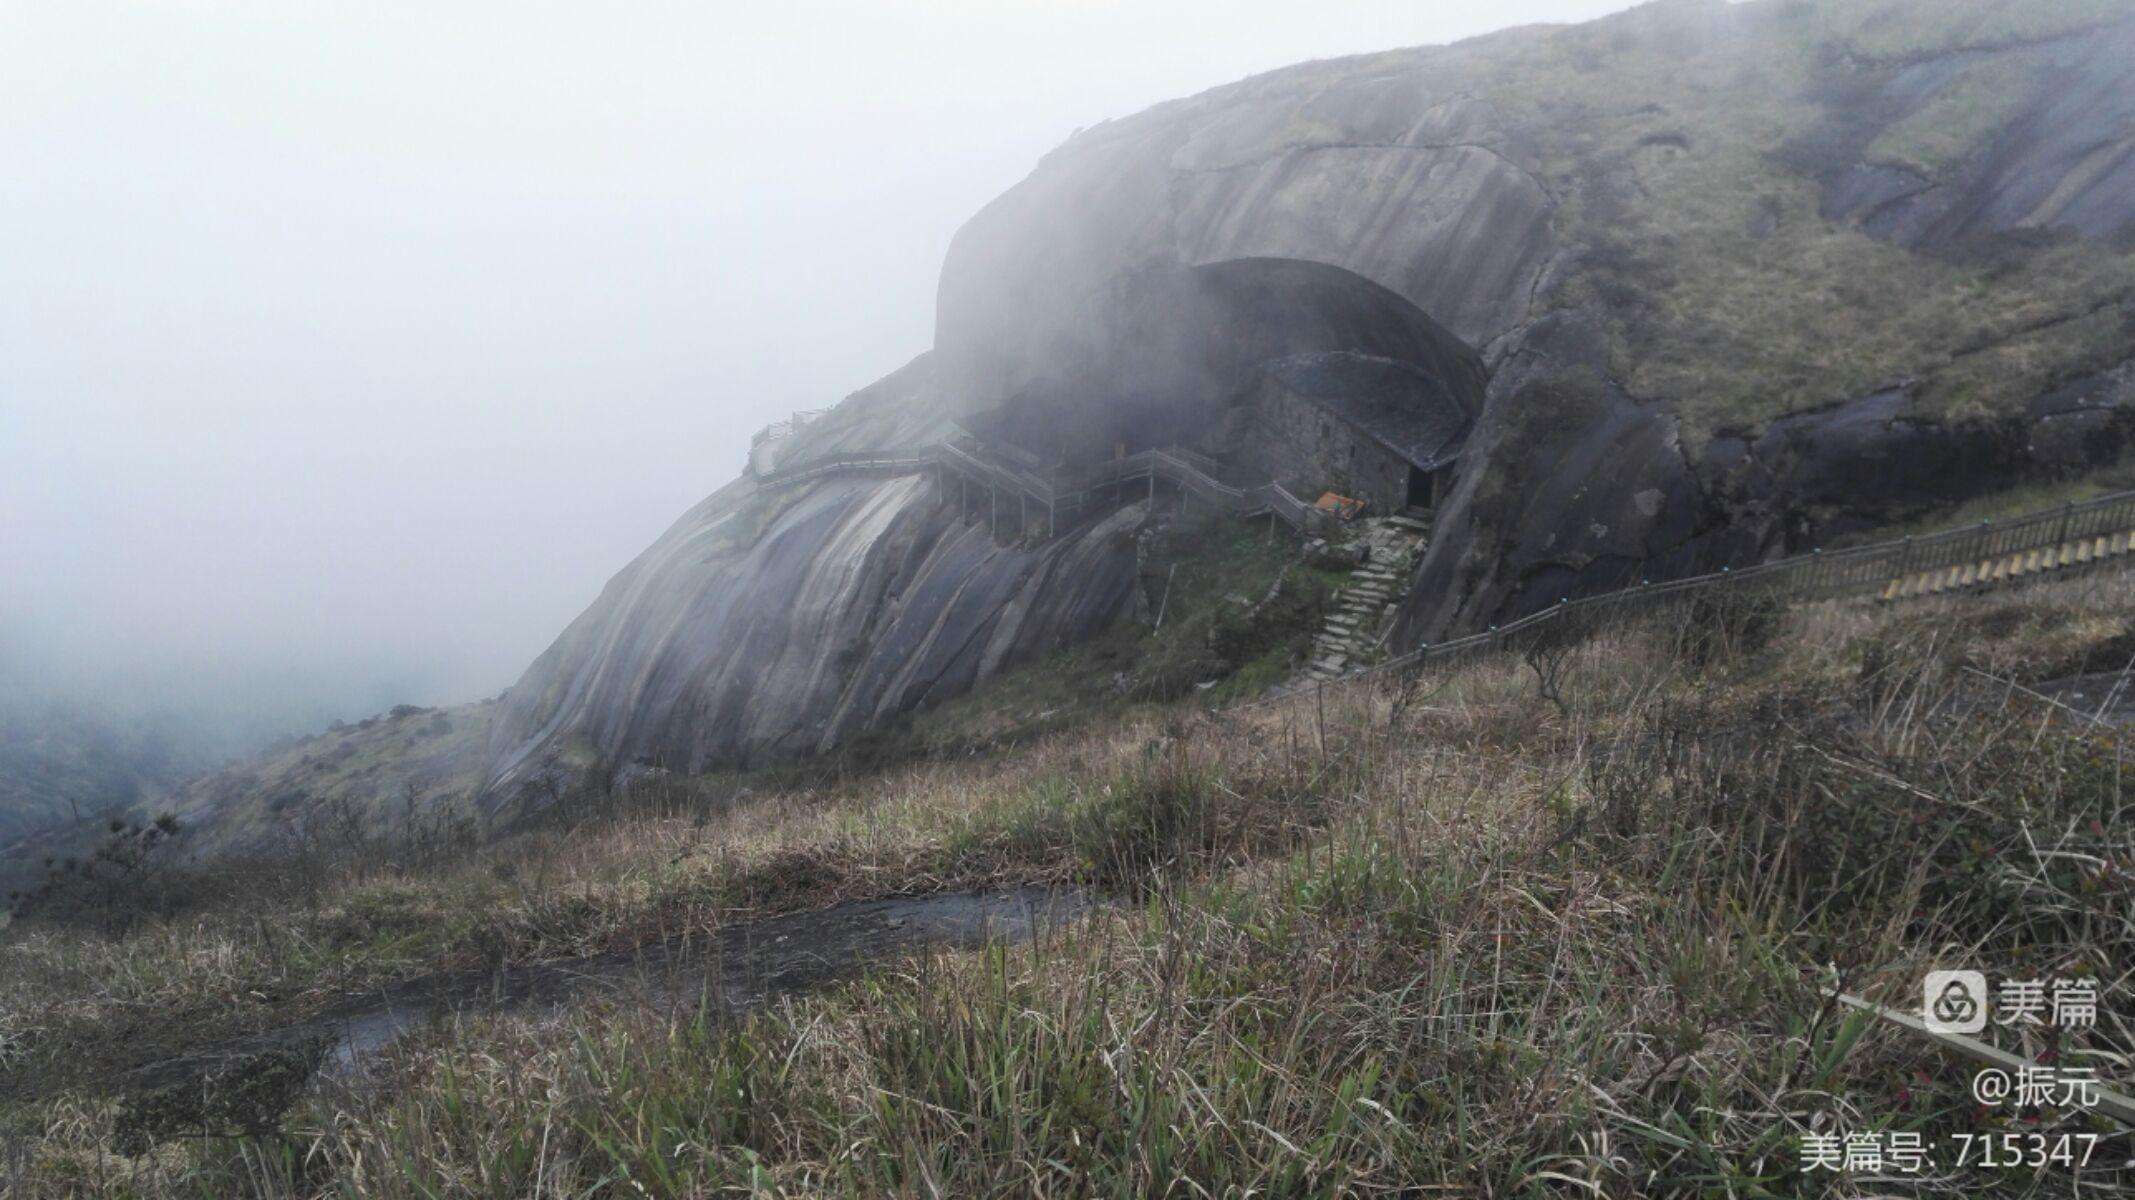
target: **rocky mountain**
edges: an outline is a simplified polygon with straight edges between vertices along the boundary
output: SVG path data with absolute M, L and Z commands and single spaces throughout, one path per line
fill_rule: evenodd
M 992 495 L 964 508 L 954 485 L 921 470 L 881 477 L 843 473 L 784 487 L 745 477 L 699 505 L 618 576 L 506 697 L 491 784 L 515 784 L 540 759 L 689 770 L 808 756 L 903 714 L 963 693 L 980 679 L 1086 636 L 1119 618 L 1134 604 L 1139 533 L 1150 512 L 1131 496 L 1058 530 L 1020 510 L 1004 516 Z M 1323 264 L 1280 259 L 1234 261 L 1195 269 L 1155 265 L 1112 282 L 1020 391 L 983 410 L 988 440 L 1023 459 L 1105 456 L 1110 447 L 1227 439 L 1225 403 L 1268 362 L 1343 351 L 1445 377 L 1479 402 L 1483 376 L 1475 356 L 1411 303 L 1357 275 Z M 956 390 L 933 353 L 856 396 L 784 439 L 776 463 L 818 462 L 843 451 L 919 455 L 952 433 L 951 413 L 978 424 L 971 392 Z
M 934 349 L 768 449 L 772 469 L 844 453 L 914 457 L 973 422 L 1040 460 L 1213 430 L 1271 362 L 1304 351 L 1429 362 L 1430 386 L 1459 391 L 1469 355 L 1481 397 L 1396 636 L 1409 644 L 1625 581 L 1783 553 L 2027 479 L 2079 473 L 2120 456 L 2135 422 L 2135 10 L 2130 0 L 1756 0 L 1741 4 L 1668 0 L 1583 26 L 1522 28 L 1463 43 L 1300 65 L 1082 131 L 962 228 L 943 265 Z M 973 519 L 929 473 L 841 471 L 776 487 L 745 477 L 703 501 L 622 573 L 506 696 L 490 741 L 489 787 L 514 787 L 540 762 L 693 769 L 814 753 L 1120 618 L 1134 604 L 1136 532 L 1150 514 L 1129 500 L 1056 530 Z

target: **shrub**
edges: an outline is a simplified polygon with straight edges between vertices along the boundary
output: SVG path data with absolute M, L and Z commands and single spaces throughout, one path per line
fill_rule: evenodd
M 145 915 L 167 915 L 183 905 L 192 891 L 189 878 L 171 870 L 171 847 L 182 831 L 178 820 L 166 812 L 145 825 L 125 818 L 110 818 L 104 840 L 84 857 L 47 858 L 43 880 L 29 889 L 8 893 L 10 910 L 16 919 L 36 917 L 58 920 L 76 920 L 111 929 L 123 929 Z

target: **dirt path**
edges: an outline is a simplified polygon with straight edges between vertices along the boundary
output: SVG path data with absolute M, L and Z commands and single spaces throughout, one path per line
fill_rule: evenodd
M 765 919 L 627 952 L 556 961 L 493 972 L 452 972 L 423 977 L 345 1001 L 326 1013 L 261 1034 L 212 1044 L 130 1070 L 118 1088 L 126 1095 L 120 1120 L 150 1141 L 191 1132 L 220 1132 L 278 1117 L 315 1080 L 355 1085 L 369 1062 L 402 1034 L 454 1016 L 505 1013 L 548 1015 L 595 995 L 634 995 L 654 1004 L 737 1012 L 939 946 L 974 946 L 993 940 L 1023 941 L 1089 910 L 1090 900 L 1077 892 L 1031 888 L 1004 892 L 962 892 L 841 904 L 828 909 Z

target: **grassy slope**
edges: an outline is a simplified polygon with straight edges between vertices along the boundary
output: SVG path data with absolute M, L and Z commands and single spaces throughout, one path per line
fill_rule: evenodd
M 1953 49 L 2034 40 L 2131 13 L 2125 2 L 1936 5 L 1920 0 L 1768 2 L 1750 10 L 1661 4 L 1588 25 L 1490 42 L 1450 63 L 1541 147 L 1541 176 L 1565 202 L 1558 228 L 1582 253 L 1549 305 L 1605 304 L 1615 329 L 1615 373 L 1635 395 L 1673 400 L 1683 414 L 1693 447 L 1719 432 L 1917 380 L 1925 412 L 1958 420 L 2007 413 L 2056 382 L 2125 357 L 2135 251 L 2058 239 L 2004 240 L 1989 254 L 1919 254 L 1819 216 L 1820 188 L 1790 148 L 1817 130 L 1827 113 L 1818 100 L 1835 76 L 1868 60 L 1903 61 Z M 2022 46 L 1970 60 L 1937 99 L 1873 139 L 1865 157 L 1942 173 L 1955 167 L 2013 114 L 2040 56 Z M 2118 297 L 2095 315 L 2072 319 Z
M 654 778 L 627 795 L 583 790 L 533 797 L 549 809 L 499 862 L 470 852 L 512 816 L 478 813 L 472 801 L 495 703 L 385 715 L 291 743 L 255 761 L 197 780 L 168 805 L 198 849 L 237 851 L 237 866 L 157 876 L 151 907 L 181 910 L 186 940 L 88 936 L 52 965 L 48 981 L 110 975 L 124 980 L 16 1076 L 97 1077 L 192 1042 L 256 1030 L 330 1004 L 338 996 L 437 969 L 526 961 L 634 944 L 679 921 L 711 922 L 890 887 L 877 872 L 838 885 L 805 870 L 790 878 L 777 854 L 756 873 L 710 887 L 693 866 L 671 873 L 629 851 L 559 873 L 551 861 L 589 823 L 611 822 L 620 805 L 718 807 L 746 795 L 752 810 L 789 815 L 821 794 L 860 794 L 900 766 L 922 779 L 937 765 L 1037 743 L 1102 722 L 1161 719 L 1184 696 L 1206 705 L 1263 689 L 1291 672 L 1318 626 L 1323 599 L 1342 576 L 1299 561 L 1294 543 L 1228 519 L 1185 516 L 1147 548 L 1149 611 L 1164 614 L 1160 630 L 1132 620 L 995 679 L 966 695 L 862 740 L 834 759 L 682 781 Z M 893 856 L 897 869 L 940 880 L 988 883 L 993 875 L 963 860 L 915 864 Z M 45 906 L 91 928 L 134 919 L 137 913 Z M 170 970 L 198 939 L 215 944 L 213 971 Z M 368 863 L 360 885 L 321 887 L 333 862 Z M 286 907 L 271 929 L 246 915 L 257 904 Z M 570 901 L 541 898 L 567 880 Z M 1277 601 L 1254 608 L 1270 591 L 1281 581 Z
M 202 850 L 257 850 L 341 833 L 337 827 L 379 828 L 413 813 L 428 814 L 452 807 L 469 811 L 484 761 L 495 701 L 434 709 L 409 706 L 282 745 L 257 758 L 191 782 L 158 805 L 212 840 Z
M 1030 880 L 1080 880 L 1124 902 L 1089 927 L 1032 949 L 944 956 L 926 970 L 853 985 L 721 1029 L 626 1005 L 597 1005 L 553 1026 L 494 1019 L 423 1035 L 396 1052 L 368 1100 L 316 1100 L 290 1118 L 313 1185 L 393 1195 L 638 1194 L 707 1194 L 724 1189 L 843 1194 L 1331 1194 L 1433 1179 L 1520 1195 L 1584 1179 L 1614 1194 L 1798 1192 L 1793 1139 L 1819 1113 L 1847 1128 L 1979 1129 L 1957 1070 L 1906 1035 L 1842 1015 L 1813 986 L 1835 964 L 1849 989 L 1903 1003 L 1925 965 L 1969 958 L 2015 973 L 2122 972 L 2135 957 L 2135 852 L 2119 780 L 2122 740 L 2040 706 L 1983 704 L 1977 674 L 2036 679 L 2124 661 L 2135 605 L 2118 576 L 2061 582 L 2008 598 L 1792 613 L 1770 647 L 1686 645 L 1680 619 L 1605 634 L 1575 656 L 1563 711 L 1539 700 L 1516 661 L 1485 661 L 1402 694 L 1369 687 L 1223 716 L 1151 709 L 1053 734 L 997 756 L 850 775 L 730 806 L 732 781 L 666 781 L 564 827 L 434 861 L 354 863 L 258 931 L 243 907 L 109 939 L 37 932 L 13 941 L 0 1018 L 30 1066 L 81 1054 L 158 1016 L 232 1006 L 261 1018 L 302 1007 L 290 987 L 395 937 L 431 962 L 452 947 L 424 930 L 454 923 L 478 952 L 519 959 L 860 895 Z M 38 1195 L 90 1190 L 117 1176 L 93 1089 L 17 1102 L 12 1121 L 36 1123 Z M 210 1142 L 123 1164 L 140 1188 L 248 1194 L 294 1162 Z M 2112 1073 L 2123 1030 L 2104 1028 L 2061 1051 Z M 2030 1177 L 1971 1174 L 1938 1185 L 1946 1193 L 2021 1192 Z M 1976 698 L 1941 718 L 1922 714 L 1953 693 Z
M 251 758 L 203 775 L 177 771 L 110 796 L 81 822 L 55 828 L 0 851 L 0 879 L 11 889 L 39 884 L 48 874 L 41 861 L 79 859 L 101 843 L 106 811 L 144 823 L 166 813 L 178 819 L 182 833 L 174 845 L 199 855 L 331 853 L 367 839 L 371 831 L 411 820 L 430 824 L 479 816 L 473 800 L 486 759 L 488 730 L 497 705 L 493 701 L 435 709 L 409 706 L 308 737 L 288 739 Z M 84 760 L 107 774 L 123 755 L 105 753 Z

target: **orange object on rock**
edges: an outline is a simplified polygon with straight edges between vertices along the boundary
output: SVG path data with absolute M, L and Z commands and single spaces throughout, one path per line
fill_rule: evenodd
M 1366 504 L 1364 500 L 1348 497 L 1330 491 L 1323 493 L 1313 506 L 1319 510 L 1329 513 L 1344 521 L 1353 519 L 1364 511 Z

